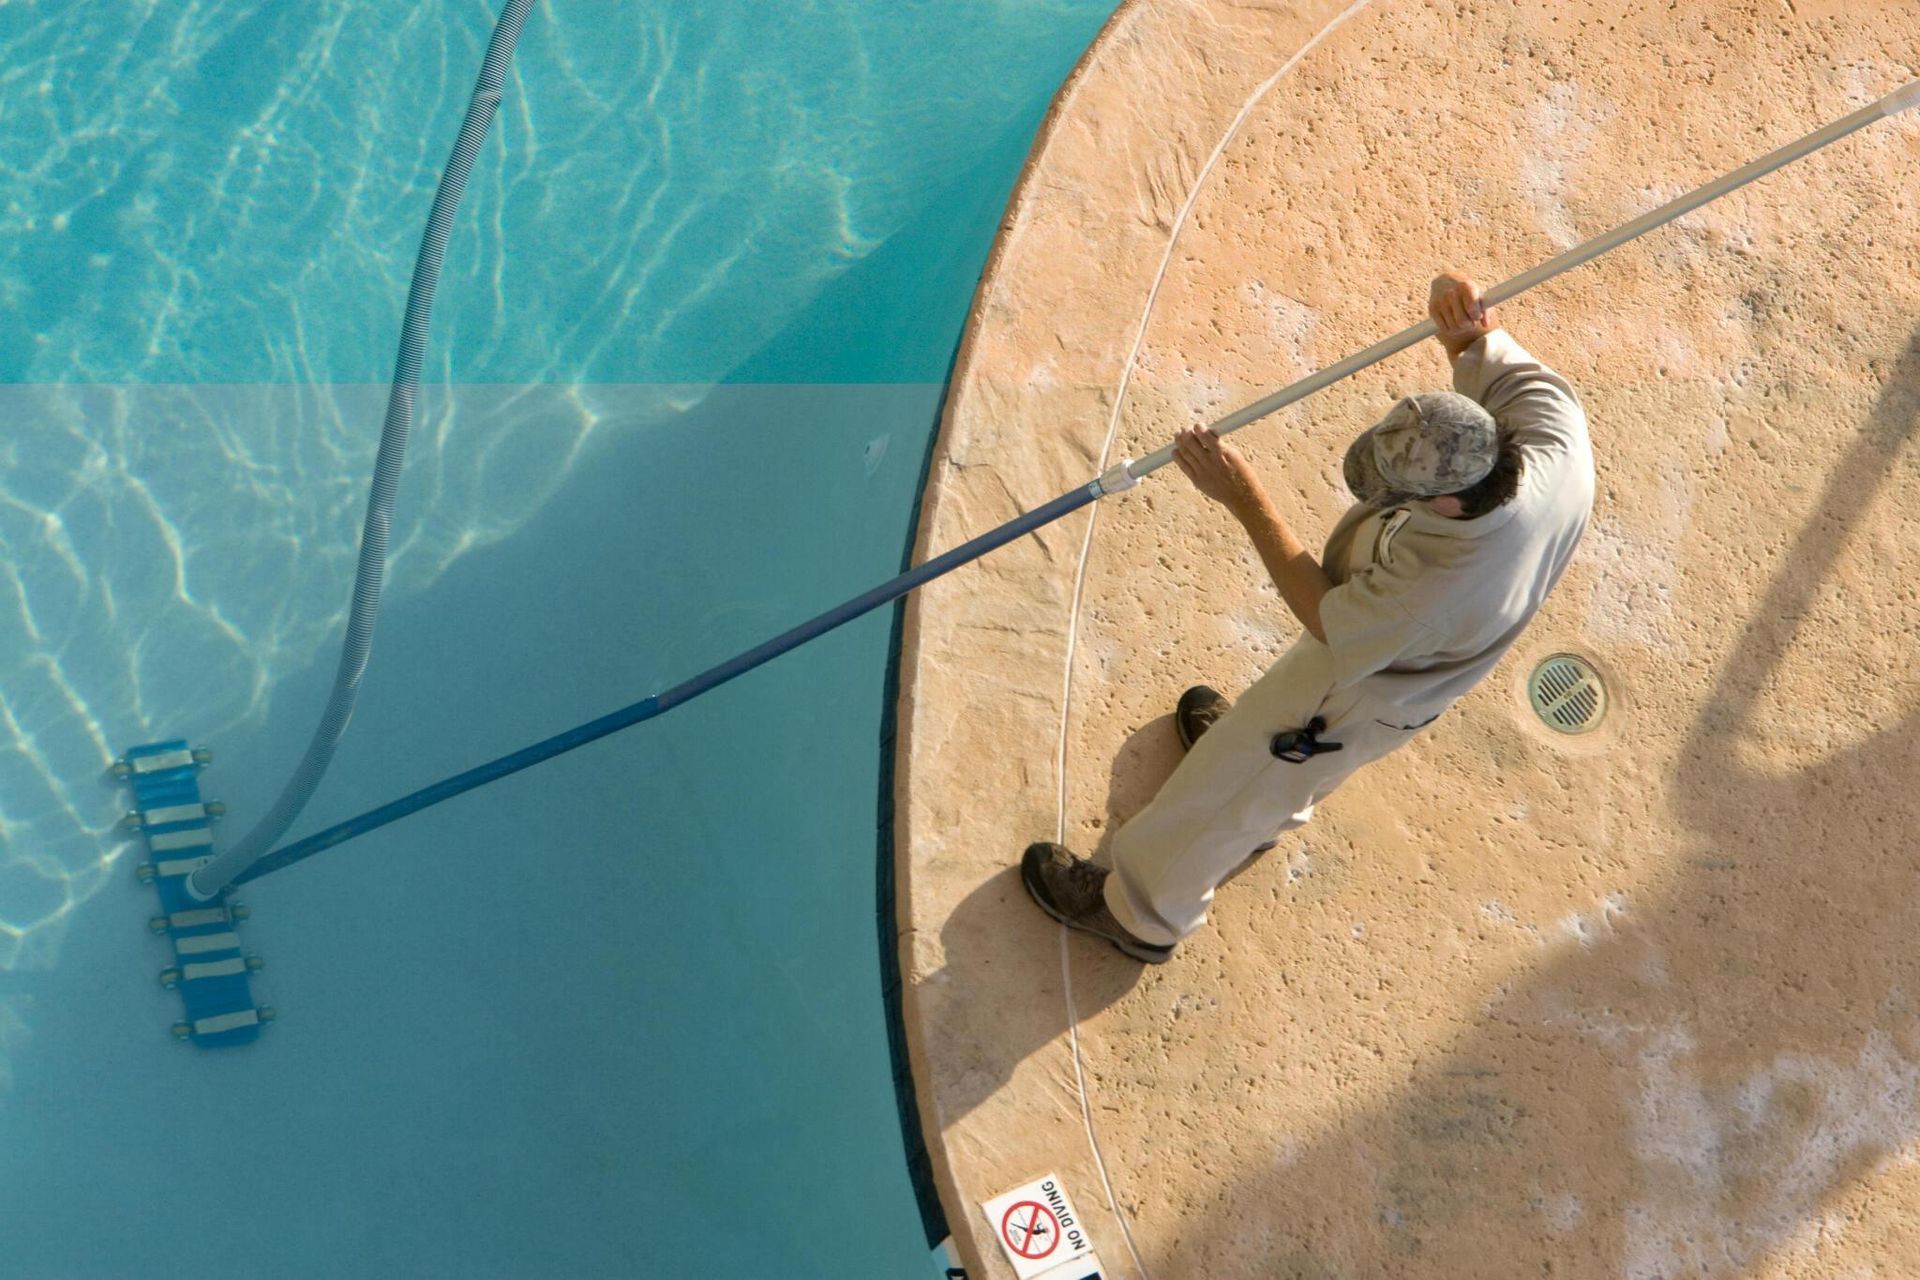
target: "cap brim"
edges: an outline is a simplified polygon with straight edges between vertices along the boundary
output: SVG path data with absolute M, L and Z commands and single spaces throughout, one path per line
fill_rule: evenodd
M 1373 449 L 1374 438 L 1380 423 L 1360 434 L 1350 445 L 1343 460 L 1343 473 L 1346 484 L 1356 499 L 1362 502 L 1373 502 L 1386 495 L 1387 485 L 1377 465 Z

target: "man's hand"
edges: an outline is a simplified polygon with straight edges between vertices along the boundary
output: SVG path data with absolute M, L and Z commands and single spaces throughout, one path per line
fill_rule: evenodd
M 1437 327 L 1437 337 L 1451 358 L 1456 358 L 1481 337 L 1499 327 L 1491 311 L 1483 306 L 1479 287 L 1465 276 L 1455 272 L 1447 272 L 1436 277 L 1431 285 L 1429 312 Z
M 1209 428 L 1192 427 L 1182 432 L 1174 441 L 1174 460 L 1183 472 L 1205 496 L 1224 505 L 1237 516 L 1259 507 L 1262 490 L 1250 466 L 1237 449 L 1219 439 Z

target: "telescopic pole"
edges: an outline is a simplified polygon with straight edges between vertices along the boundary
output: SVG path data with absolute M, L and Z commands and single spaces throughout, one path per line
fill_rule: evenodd
M 1124 491 L 1172 459 L 1171 443 L 1137 462 L 1121 461 L 1091 481 L 660 694 L 453 777 L 269 853 L 232 879 L 235 884 L 248 882 L 422 809 L 656 716 L 706 692 L 1061 517 L 1110 493 Z M 1920 81 L 1915 81 L 1880 100 L 1488 290 L 1483 296 L 1488 306 L 1508 300 L 1879 120 L 1920 105 Z M 1210 429 L 1224 436 L 1436 334 L 1436 325 L 1429 319 L 1216 421 Z
M 1481 298 L 1486 306 L 1498 304 L 1581 265 L 1873 123 L 1920 104 L 1920 81 L 1915 81 L 1870 106 L 1863 108 L 1682 196 L 1485 291 Z M 1224 417 L 1210 427 L 1222 437 L 1436 334 L 1435 322 L 1429 319 Z M 1134 481 L 1164 466 L 1172 459 L 1174 447 L 1169 444 L 1126 467 Z

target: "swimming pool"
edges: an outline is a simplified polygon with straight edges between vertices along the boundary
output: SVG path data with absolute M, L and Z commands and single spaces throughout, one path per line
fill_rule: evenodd
M 103 767 L 133 742 L 180 734 L 217 752 L 201 783 L 245 825 L 278 793 L 329 685 L 408 269 L 497 6 L 213 3 L 163 10 L 116 0 L 75 10 L 1 5 L 0 195 L 0 559 L 0 663 L 0 1236 L 19 1275 L 197 1275 L 912 1275 L 928 1267 L 893 1090 L 881 991 L 875 857 L 891 617 L 878 613 L 660 720 L 356 841 L 247 890 L 246 942 L 269 962 L 256 986 L 282 1016 L 255 1047 L 223 1054 L 173 1043 L 177 1000 L 152 980 L 166 960 Z M 947 364 L 999 214 L 1046 101 L 1112 6 L 1079 0 L 680 6 L 551 0 L 531 18 L 451 240 L 397 520 L 387 602 L 354 726 L 298 834 L 651 693 L 893 573 L 900 566 Z

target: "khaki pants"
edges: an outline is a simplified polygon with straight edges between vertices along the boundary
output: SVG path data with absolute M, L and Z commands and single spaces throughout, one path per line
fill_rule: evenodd
M 1251 859 L 1258 847 L 1310 820 L 1314 806 L 1357 769 L 1413 739 L 1423 724 L 1369 692 L 1367 680 L 1346 689 L 1333 690 L 1331 657 L 1324 643 L 1304 635 L 1201 737 L 1150 803 L 1115 835 L 1111 846 L 1112 872 L 1104 888 L 1107 905 L 1119 922 L 1142 941 L 1167 946 L 1202 926 L 1215 889 Z M 1328 722 L 1320 741 L 1341 743 L 1344 748 L 1294 764 L 1271 755 L 1271 740 L 1277 732 L 1302 728 L 1317 714 Z M 1429 719 L 1437 710 L 1425 707 L 1417 719 Z

